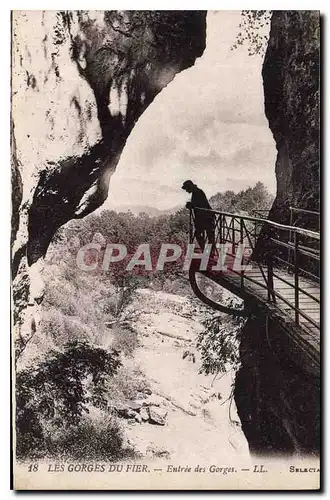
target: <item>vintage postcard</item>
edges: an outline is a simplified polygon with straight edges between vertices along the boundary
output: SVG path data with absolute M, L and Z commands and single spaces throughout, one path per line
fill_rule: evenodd
M 320 19 L 319 11 L 198 11 L 46 11 L 12 11 L 11 149 L 12 157 L 12 387 L 13 485 L 16 490 L 314 490 L 320 489 L 320 328 L 319 125 Z

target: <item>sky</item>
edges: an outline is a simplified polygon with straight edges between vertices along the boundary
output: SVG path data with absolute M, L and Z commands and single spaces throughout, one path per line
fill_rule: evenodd
M 185 179 L 191 179 L 210 197 L 218 192 L 230 189 L 236 192 L 253 185 L 258 181 L 263 182 L 272 194 L 276 192 L 275 171 L 276 150 L 275 144 L 264 113 L 264 99 L 261 73 L 263 59 L 260 55 L 250 56 L 244 45 L 233 51 L 229 50 L 234 42 L 239 29 L 240 11 L 209 11 L 207 17 L 207 37 L 206 48 L 202 57 L 197 59 L 194 66 L 178 74 L 160 93 L 139 119 L 128 139 L 115 173 L 111 178 L 108 198 L 100 209 L 117 209 L 123 206 L 143 205 L 165 210 L 184 204 L 190 197 L 180 188 Z M 265 35 L 270 31 L 266 27 Z

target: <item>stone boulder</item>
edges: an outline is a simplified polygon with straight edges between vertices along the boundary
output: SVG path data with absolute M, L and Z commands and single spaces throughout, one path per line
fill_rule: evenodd
M 127 419 L 135 418 L 137 414 L 137 412 L 130 408 L 124 407 L 122 408 L 116 408 L 116 412 L 119 417 Z
M 149 413 L 147 409 L 148 408 L 142 407 L 144 408 L 141 408 L 140 412 L 140 416 L 142 420 L 143 421 L 145 422 L 149 420 Z
M 149 415 L 149 419 L 150 423 L 163 426 L 166 424 L 166 419 L 168 412 L 164 409 L 154 406 L 150 406 L 149 408 L 148 406 Z

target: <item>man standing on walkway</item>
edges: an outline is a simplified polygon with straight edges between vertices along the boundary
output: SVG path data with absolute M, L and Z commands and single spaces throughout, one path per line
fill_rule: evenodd
M 182 184 L 182 189 L 192 194 L 191 201 L 186 204 L 186 208 L 193 209 L 194 214 L 195 236 L 198 243 L 203 251 L 207 242 L 214 245 L 214 214 L 200 209 L 206 209 L 210 210 L 212 209 L 204 192 L 195 184 L 191 180 L 187 180 Z M 206 242 L 205 231 L 207 238 Z

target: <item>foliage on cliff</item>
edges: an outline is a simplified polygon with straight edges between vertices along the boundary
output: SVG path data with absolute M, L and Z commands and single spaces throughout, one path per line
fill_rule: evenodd
M 246 320 L 242 318 L 225 315 L 210 317 L 204 322 L 205 330 L 199 333 L 197 340 L 197 348 L 201 354 L 202 365 L 200 369 L 201 373 L 218 375 L 227 371 L 228 366 L 236 371 L 239 365 L 239 350 L 240 332 Z M 226 302 L 227 307 L 234 308 L 242 307 L 236 299 L 228 299 Z
M 119 430 L 109 417 L 106 429 L 97 429 L 95 422 L 84 419 L 84 415 L 89 414 L 91 406 L 104 410 L 107 410 L 107 380 L 116 373 L 121 364 L 118 352 L 114 350 L 105 350 L 94 346 L 84 341 L 75 341 L 65 345 L 63 350 L 50 352 L 43 361 L 18 373 L 16 379 L 16 429 L 17 455 L 18 459 L 29 458 L 39 458 L 45 456 L 55 456 L 59 453 L 63 453 L 72 458 L 85 451 L 86 455 L 80 458 L 103 458 L 118 457 L 122 453 L 121 438 Z M 99 439 L 95 439 L 98 433 L 102 433 L 103 446 L 99 447 Z M 85 433 L 89 426 L 89 434 Z M 102 420 L 107 420 L 106 414 Z

